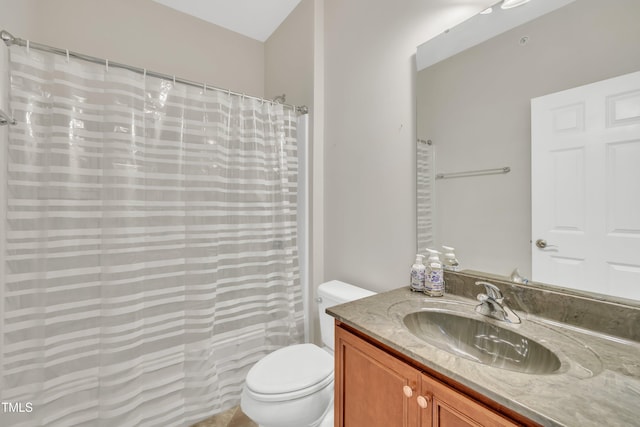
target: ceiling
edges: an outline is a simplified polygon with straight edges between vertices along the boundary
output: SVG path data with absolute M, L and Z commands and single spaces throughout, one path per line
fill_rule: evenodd
M 262 42 L 266 41 L 270 36 L 293 10 L 301 0 L 153 0 L 156 2 L 185 13 Z

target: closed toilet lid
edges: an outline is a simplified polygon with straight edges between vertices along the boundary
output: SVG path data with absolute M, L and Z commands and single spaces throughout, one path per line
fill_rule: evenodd
M 272 395 L 288 394 L 298 391 L 305 391 L 310 392 L 318 386 L 323 386 L 328 382 L 333 381 L 333 357 L 316 345 L 310 344 L 300 344 L 282 348 L 269 354 L 255 364 L 247 374 L 246 385 L 253 393 Z

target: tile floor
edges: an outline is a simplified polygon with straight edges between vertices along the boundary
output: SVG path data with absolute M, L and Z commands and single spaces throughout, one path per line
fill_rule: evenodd
M 257 424 L 250 420 L 241 410 L 239 406 L 238 406 L 231 409 L 204 420 L 193 425 L 192 427 L 257 427 Z

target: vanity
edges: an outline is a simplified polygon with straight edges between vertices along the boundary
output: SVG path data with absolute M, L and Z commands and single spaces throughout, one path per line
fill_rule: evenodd
M 470 271 L 444 274 L 448 292 L 442 298 L 432 298 L 411 291 L 405 287 L 326 309 L 336 319 L 335 380 L 336 426 L 354 427 L 391 426 L 632 426 L 640 424 L 640 310 L 636 302 L 540 285 L 533 286 L 511 283 L 506 278 Z M 475 282 L 487 281 L 497 286 L 504 295 L 504 300 L 521 320 L 519 324 L 484 316 L 474 309 L 480 304 L 476 297 L 485 290 Z

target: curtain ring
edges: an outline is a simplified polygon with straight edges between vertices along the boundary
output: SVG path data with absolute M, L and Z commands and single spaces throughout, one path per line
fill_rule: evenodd
M 108 72 L 109 72 L 109 60 L 107 59 L 105 59 L 105 71 Z
M 27 40 L 26 43 L 26 48 L 27 54 L 30 54 L 30 40 Z
M 206 95 L 207 89 L 207 84 L 205 83 L 203 83 L 203 93 L 205 93 Z
M 66 49 L 66 60 L 68 64 L 70 61 L 70 56 L 69 49 Z
M 145 67 L 143 70 L 143 79 L 146 80 L 147 71 Z
M 176 84 L 176 78 L 174 74 L 173 79 L 173 85 L 175 88 Z

